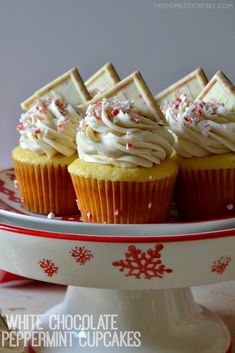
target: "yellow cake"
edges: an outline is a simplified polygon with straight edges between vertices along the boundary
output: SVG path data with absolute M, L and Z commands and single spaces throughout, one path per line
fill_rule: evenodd
M 171 157 L 173 139 L 172 135 L 162 126 L 151 120 L 133 112 L 130 106 L 126 107 L 124 102 L 117 105 L 104 101 L 89 107 L 87 115 L 82 121 L 77 136 L 77 141 L 79 156 L 68 168 L 71 175 L 83 221 L 87 222 L 108 223 L 147 223 L 162 222 L 166 220 L 169 213 L 173 191 L 178 169 L 177 163 Z
M 45 155 L 39 156 L 30 150 L 24 149 L 19 146 L 14 149 L 12 153 L 13 162 L 18 183 L 20 195 L 22 196 L 22 205 L 27 209 L 33 212 L 46 215 L 52 212 L 56 215 L 72 214 L 77 213 L 76 198 L 70 176 L 67 171 L 68 165 L 74 161 L 76 157 L 76 153 L 68 157 L 61 155 L 57 155 L 50 159 Z
M 234 169 L 235 167 L 235 153 L 223 153 L 225 154 L 217 155 L 212 155 L 204 157 L 184 158 L 178 156 L 176 160 L 180 167 L 184 170 L 204 170 L 225 169 Z
M 166 111 L 166 117 L 170 126 L 177 137 L 175 147 L 177 155 L 177 161 L 179 165 L 179 172 L 176 187 L 176 198 L 177 206 L 181 218 L 186 220 L 201 219 L 209 219 L 235 215 L 235 113 L 227 111 L 223 105 L 219 104 L 214 101 L 208 102 L 199 101 L 195 102 L 191 102 L 186 96 L 182 96 L 169 107 Z
M 68 166 L 76 157 L 76 146 L 75 141 L 77 128 L 79 124 L 80 117 L 75 110 L 61 99 L 43 98 L 35 103 L 35 105 L 27 112 L 22 114 L 18 128 L 21 136 L 20 141 L 20 146 L 15 148 L 12 153 L 12 156 L 19 188 L 22 204 L 25 208 L 33 212 L 46 215 L 50 213 L 57 215 L 67 215 L 77 213 L 76 197 L 70 176 L 67 170 Z
M 109 165 L 103 165 L 87 162 L 77 158 L 68 168 L 72 178 L 83 220 L 101 223 L 105 222 L 110 223 L 151 223 L 164 221 L 169 213 L 174 184 L 176 179 L 178 167 L 174 160 L 169 159 L 165 161 L 159 166 L 156 165 L 149 169 L 141 167 L 133 168 L 122 168 Z
M 176 191 L 178 207 L 181 217 L 189 220 L 194 219 L 208 219 L 234 215 L 235 211 L 235 153 L 228 153 L 226 154 L 209 156 L 200 158 L 178 158 L 179 167 L 179 174 Z

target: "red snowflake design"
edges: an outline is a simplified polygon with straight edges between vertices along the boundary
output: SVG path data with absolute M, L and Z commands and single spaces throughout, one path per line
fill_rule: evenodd
M 80 265 L 84 265 L 91 260 L 94 256 L 91 251 L 83 246 L 84 247 L 80 247 L 76 246 L 75 248 L 70 251 L 71 256 L 75 258 L 76 262 Z
M 129 271 L 124 276 L 133 276 L 138 279 L 142 278 L 147 279 L 151 279 L 155 277 L 159 278 L 163 278 L 164 273 L 170 273 L 174 271 L 172 269 L 168 268 L 162 263 L 161 256 L 161 250 L 165 247 L 161 244 L 156 244 L 154 249 L 149 249 L 146 251 L 137 248 L 133 245 L 128 246 L 128 250 L 125 254 L 125 260 L 113 261 L 112 265 L 116 267 L 120 267 L 119 271 L 122 272 L 125 270 Z
M 19 197 L 15 196 L 15 192 L 8 189 L 4 186 L 5 184 L 6 183 L 2 180 L 0 180 L 0 192 L 6 195 L 7 195 L 9 200 L 15 202 L 20 203 L 21 201 Z
M 7 172 L 6 175 L 8 176 L 9 180 L 14 181 L 16 177 L 15 176 L 14 172 Z
M 226 257 L 222 256 L 218 259 L 219 260 L 214 261 L 212 266 L 211 268 L 212 272 L 214 272 L 221 275 L 224 273 L 227 267 L 231 261 L 231 257 L 229 256 Z
M 12 208 L 2 200 L 0 198 L 0 209 L 8 211 L 12 211 Z
M 43 259 L 39 261 L 39 264 L 42 269 L 43 269 L 44 273 L 48 275 L 50 277 L 51 277 L 56 274 L 57 274 L 59 269 L 52 260 L 47 259 Z

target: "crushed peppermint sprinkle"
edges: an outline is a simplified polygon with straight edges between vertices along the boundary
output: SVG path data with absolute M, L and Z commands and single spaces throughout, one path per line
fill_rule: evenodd
M 16 189 L 18 189 L 18 181 L 15 179 L 13 183 L 14 183 L 15 190 Z
M 100 113 L 98 109 L 95 109 L 93 112 L 94 115 L 97 120 L 101 120 L 100 115 Z
M 204 136 L 209 136 L 210 133 L 212 128 L 211 129 L 211 125 L 208 123 L 200 125 L 202 126 L 202 132 Z
M 117 208 L 114 213 L 115 216 L 118 216 L 120 212 L 119 211 Z
M 91 212 L 88 211 L 86 214 L 88 220 L 90 220 L 92 216 Z
M 115 109 L 114 107 L 112 112 L 113 116 L 117 116 L 119 114 L 120 110 L 121 109 L 119 109 L 115 107 Z
M 177 97 L 176 100 L 178 103 L 181 103 L 182 101 L 183 100 L 179 97 Z
M 61 98 L 52 98 L 45 97 L 38 99 L 34 105 L 26 112 L 22 113 L 18 127 L 18 130 L 20 134 L 20 146 L 31 150 L 39 154 L 45 154 L 50 158 L 58 152 L 58 153 L 69 156 L 73 154 L 76 149 L 76 145 L 71 142 L 76 139 L 76 131 L 80 121 L 80 115 L 74 107 L 64 102 L 62 95 Z M 64 144 L 64 148 L 60 147 Z
M 150 180 L 152 180 L 152 176 L 150 174 L 149 179 Z
M 225 115 L 229 113 L 225 108 L 223 104 L 212 100 L 207 102 L 200 100 L 192 101 L 190 97 L 184 94 L 181 95 L 181 96 L 172 101 L 169 101 L 160 107 L 165 114 L 167 119 L 173 117 L 177 121 L 182 121 L 187 126 L 193 126 L 197 123 L 202 121 L 208 118 L 213 118 L 219 115 Z M 205 134 L 209 133 L 209 126 L 205 127 Z
M 232 203 L 227 205 L 227 209 L 230 211 L 234 209 L 234 205 Z
M 126 137 L 131 137 L 132 136 L 132 132 L 131 131 L 127 131 L 126 133 Z
M 55 218 L 55 214 L 52 212 L 50 212 L 47 216 L 48 219 L 52 219 Z
M 133 117 L 132 120 L 138 124 L 142 122 L 143 122 L 143 118 L 139 116 L 135 116 L 137 117 Z
M 98 102 L 103 106 L 104 106 L 109 103 L 108 102 L 107 98 L 103 98 L 101 102 Z
M 149 202 L 148 205 L 148 209 L 151 209 L 152 207 L 152 202 Z
M 67 116 L 67 109 L 66 111 L 67 105 L 68 104 L 58 99 L 56 99 L 55 102 L 55 104 L 58 108 L 61 114 L 65 116 L 66 114 Z
M 61 123 L 57 125 L 57 131 L 62 130 L 64 129 L 65 125 L 64 123 Z
M 24 129 L 25 127 L 23 122 L 19 122 L 18 126 L 17 127 L 18 132 L 19 131 Z
M 52 102 L 48 99 L 47 101 L 40 99 L 39 98 L 36 102 L 36 104 L 35 108 L 38 112 L 42 113 L 46 113 L 48 108 L 48 105 Z
M 131 148 L 133 148 L 133 144 L 131 143 L 126 143 L 126 148 L 127 150 Z
M 112 102 L 104 98 L 103 100 L 99 101 L 95 101 L 91 104 L 89 105 L 87 109 L 86 114 L 90 116 L 94 116 L 97 120 L 101 120 L 101 113 L 102 109 L 108 107 L 109 110 L 108 115 L 110 120 L 114 122 L 114 123 L 118 121 L 118 116 L 121 110 L 122 110 L 123 113 L 133 111 L 134 107 L 134 103 L 127 100 L 125 101 Z M 135 118 L 139 121 L 138 122 L 142 121 L 141 115 Z

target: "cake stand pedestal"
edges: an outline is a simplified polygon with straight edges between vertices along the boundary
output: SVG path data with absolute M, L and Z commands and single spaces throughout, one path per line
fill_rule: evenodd
M 150 353 L 231 353 L 230 335 L 224 323 L 215 315 L 195 302 L 189 288 L 161 290 L 127 290 L 93 289 L 69 286 L 63 302 L 52 308 L 43 316 L 42 323 L 44 330 L 51 333 L 50 322 L 51 315 L 59 315 L 68 314 L 86 316 L 91 314 L 95 321 L 101 315 L 107 314 L 116 315 L 116 328 L 118 328 L 118 338 L 121 332 L 127 331 L 124 341 L 118 342 L 116 347 L 104 347 L 111 341 L 107 339 L 97 343 L 91 334 L 92 331 L 88 329 L 87 335 L 74 331 L 72 347 L 40 348 L 34 348 L 35 353 L 55 353 L 96 352 L 129 353 L 133 352 Z M 133 338 L 133 331 L 140 333 L 139 340 L 135 340 L 136 347 L 131 347 L 134 342 L 127 339 L 128 334 Z M 106 326 L 108 332 L 112 335 L 117 332 Z M 91 349 L 92 344 L 97 345 Z

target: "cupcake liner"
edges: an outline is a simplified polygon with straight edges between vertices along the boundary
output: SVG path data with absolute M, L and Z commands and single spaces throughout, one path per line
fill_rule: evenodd
M 178 211 L 181 219 L 191 220 L 196 219 L 210 219 L 229 216 L 233 216 L 235 213 L 235 169 L 207 169 L 209 170 L 201 169 L 189 170 L 180 168 L 176 186 L 176 198 Z
M 121 224 L 131 224 L 164 222 L 167 218 L 169 213 L 174 185 L 176 179 L 176 175 L 158 180 L 146 182 L 135 182 L 113 181 L 81 177 L 80 176 L 71 174 L 72 179 L 84 223 L 85 222 Z
M 76 197 L 70 176 L 67 170 L 67 165 L 54 164 L 30 164 L 21 162 L 14 159 L 14 165 L 23 207 L 33 212 L 46 215 L 52 212 L 56 215 L 66 215 L 79 213 L 76 203 Z

